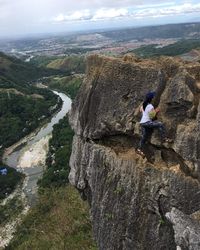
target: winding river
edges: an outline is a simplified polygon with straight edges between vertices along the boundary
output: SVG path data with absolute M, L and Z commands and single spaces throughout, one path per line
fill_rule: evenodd
M 51 133 L 53 129 L 53 126 L 59 122 L 59 120 L 63 118 L 71 108 L 71 100 L 69 97 L 62 93 L 56 91 L 52 91 L 62 99 L 63 103 L 61 110 L 52 117 L 51 121 L 43 126 L 36 132 L 29 135 L 16 144 L 7 149 L 4 158 L 4 163 L 11 167 L 15 168 L 19 171 L 24 173 L 26 177 L 25 182 L 23 189 L 24 194 L 27 199 L 27 203 L 30 207 L 34 204 L 37 194 L 37 180 L 41 177 L 45 167 L 45 161 L 48 150 L 48 143 L 51 136 Z

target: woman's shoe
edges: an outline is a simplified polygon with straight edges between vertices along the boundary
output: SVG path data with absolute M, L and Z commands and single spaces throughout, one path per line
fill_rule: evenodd
M 145 155 L 143 151 L 138 148 L 134 151 L 141 156 L 143 157 L 141 158 L 145 158 Z
M 168 138 L 164 138 L 163 141 L 164 142 L 169 143 L 173 143 L 173 139 Z

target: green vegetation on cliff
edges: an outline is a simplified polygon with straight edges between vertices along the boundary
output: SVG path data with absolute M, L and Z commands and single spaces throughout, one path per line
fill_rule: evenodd
M 68 177 L 70 169 L 69 165 L 69 161 L 71 153 L 72 142 L 74 134 L 71 128 L 68 120 L 68 116 L 66 116 L 60 120 L 58 124 L 55 124 L 53 128 L 52 137 L 49 142 L 49 150 L 48 155 L 46 161 L 47 168 L 43 175 L 42 179 L 38 182 L 40 189 L 48 188 L 53 187 L 58 187 L 64 185 L 68 183 Z M 71 96 L 72 99 L 74 99 L 79 89 L 82 82 L 80 78 L 73 77 L 72 75 L 68 77 L 55 79 L 51 79 L 49 83 L 49 87 L 58 89 Z
M 70 127 L 67 116 L 61 120 L 58 124 L 54 125 L 53 133 L 52 137 L 49 142 L 50 144 L 48 156 L 46 161 L 47 165 L 47 168 L 43 175 L 43 177 L 39 182 L 39 186 L 42 188 L 58 187 L 67 183 L 68 183 L 68 177 L 70 169 L 69 166 L 69 160 L 71 153 L 71 149 L 72 141 L 74 133 Z

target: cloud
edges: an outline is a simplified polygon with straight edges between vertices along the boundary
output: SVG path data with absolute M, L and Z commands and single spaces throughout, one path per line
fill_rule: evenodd
M 89 20 L 93 17 L 92 16 L 90 12 L 90 10 L 84 10 L 82 11 L 76 11 L 70 14 L 66 15 L 61 14 L 54 18 L 54 21 L 60 22 L 69 21 L 74 21 Z
M 121 18 L 131 18 L 136 19 L 149 18 L 164 17 L 178 15 L 197 13 L 200 13 L 200 5 L 199 3 L 195 4 L 192 4 L 188 2 L 181 5 L 177 5 L 173 6 L 170 2 L 166 4 L 170 6 L 165 6 L 162 4 L 155 5 L 154 7 L 149 5 L 145 7 L 145 5 L 142 10 L 141 7 L 135 8 L 101 8 L 97 10 L 93 11 L 88 9 L 86 10 L 81 11 L 77 11 L 67 14 L 68 15 L 60 14 L 54 18 L 52 19 L 56 22 L 79 21 L 94 21 L 107 20 Z
M 126 25 L 135 24 L 143 25 L 150 24 L 151 20 L 155 24 L 161 22 L 168 22 L 172 20 L 176 21 L 183 20 L 187 21 L 199 16 L 200 11 L 199 0 L 141 0 L 72 0 L 6 0 L 0 0 L 0 37 L 6 34 L 11 35 L 16 34 L 20 34 L 68 30 L 90 29 L 94 27 L 106 27 Z M 58 25 L 51 25 L 52 23 Z
M 122 8 L 118 9 L 112 8 L 108 9 L 102 8 L 93 13 L 89 10 L 77 11 L 67 14 L 69 15 L 60 14 L 56 17 L 52 19 L 57 22 L 72 21 L 81 21 L 85 20 L 95 21 L 109 19 L 118 18 L 128 16 L 128 11 L 126 8 Z
M 185 3 L 185 4 L 177 6 L 173 6 L 169 7 L 154 9 L 156 8 L 145 9 L 138 11 L 137 11 L 134 13 L 132 13 L 132 16 L 137 19 L 139 18 L 143 18 L 152 17 L 154 18 L 159 17 L 163 17 L 181 15 L 196 13 L 199 13 L 200 11 L 200 4 L 197 4 L 193 5 L 189 3 Z
M 93 21 L 100 20 L 111 19 L 115 18 L 124 17 L 128 16 L 128 10 L 126 8 L 114 9 L 116 8 L 107 9 L 103 8 L 97 11 L 96 12 L 92 18 Z

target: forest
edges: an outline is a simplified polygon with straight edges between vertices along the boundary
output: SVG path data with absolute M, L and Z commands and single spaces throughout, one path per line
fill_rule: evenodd
M 0 175 L 0 181 L 1 185 L 0 190 L 0 199 L 2 199 L 9 195 L 23 177 L 23 175 L 10 168 L 2 163 L 2 157 L 4 149 L 10 146 L 35 129 L 46 119 L 52 115 L 52 113 L 59 109 L 62 103 L 53 92 L 47 89 L 39 89 L 34 84 L 37 79 L 42 77 L 51 75 L 59 72 L 56 70 L 39 68 L 24 62 L 16 58 L 8 56 L 0 52 L 0 132 L 0 168 L 6 167 L 8 171 L 8 175 Z

